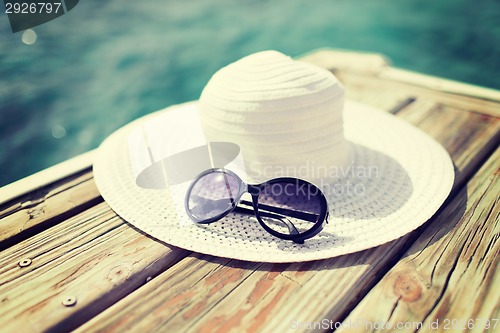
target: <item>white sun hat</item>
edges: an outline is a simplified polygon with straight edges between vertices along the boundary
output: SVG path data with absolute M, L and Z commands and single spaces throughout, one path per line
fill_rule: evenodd
M 206 254 L 243 260 L 265 262 L 295 262 L 329 258 L 366 249 L 386 243 L 402 236 L 422 225 L 437 211 L 449 194 L 454 180 L 454 168 L 449 155 L 439 144 L 420 130 L 388 113 L 351 101 L 344 102 L 344 89 L 331 73 L 321 68 L 294 60 L 276 51 L 265 51 L 248 56 L 218 71 L 207 84 L 199 100 L 171 107 L 145 116 L 116 131 L 101 144 L 94 165 L 94 178 L 103 197 L 115 212 L 128 222 L 157 239 L 178 247 Z M 300 244 L 274 237 L 261 227 L 255 217 L 233 213 L 209 225 L 201 225 L 193 223 L 184 210 L 183 200 L 188 186 L 198 173 L 215 166 L 234 170 L 245 182 L 259 183 L 272 178 L 287 176 L 308 180 L 322 189 L 329 204 L 329 220 L 320 233 Z

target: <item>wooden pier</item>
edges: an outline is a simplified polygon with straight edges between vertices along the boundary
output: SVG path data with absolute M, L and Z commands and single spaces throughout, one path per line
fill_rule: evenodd
M 382 331 L 381 324 L 401 325 L 396 331 L 420 332 L 437 331 L 500 331 L 500 272 L 498 268 L 500 248 L 499 168 L 500 164 L 500 92 L 393 68 L 381 55 L 320 49 L 305 56 L 301 60 L 320 65 L 333 71 L 343 84 L 349 98 L 390 112 L 420 128 L 438 141 L 450 153 L 456 168 L 456 179 L 451 195 L 435 216 L 416 231 L 387 244 L 357 253 L 315 262 L 287 264 L 252 263 L 198 254 L 155 241 L 123 220 L 104 202 L 95 185 L 91 167 L 93 151 L 0 189 L 0 332 L 63 332 L 73 330 L 80 332 L 147 332 L 151 331 L 172 332 L 302 332 L 314 328 L 325 331 Z

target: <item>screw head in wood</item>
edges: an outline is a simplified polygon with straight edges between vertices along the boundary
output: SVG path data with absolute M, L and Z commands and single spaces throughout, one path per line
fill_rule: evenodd
M 76 305 L 77 301 L 76 297 L 72 296 L 67 296 L 62 302 L 63 305 L 67 307 L 70 307 Z
M 32 260 L 28 258 L 22 260 L 17 264 L 21 267 L 25 267 L 29 266 L 32 262 Z

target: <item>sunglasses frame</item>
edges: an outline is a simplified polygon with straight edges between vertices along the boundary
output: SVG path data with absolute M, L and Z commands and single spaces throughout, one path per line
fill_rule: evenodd
M 284 177 L 272 179 L 260 184 L 247 184 L 241 180 L 239 176 L 230 170 L 222 168 L 213 168 L 205 171 L 198 175 L 190 185 L 186 193 L 185 202 L 185 209 L 188 215 L 195 223 L 202 224 L 209 224 L 219 220 L 226 216 L 240 207 L 238 205 L 243 194 L 248 192 L 252 198 L 253 213 L 262 227 L 270 234 L 281 239 L 293 241 L 300 244 L 304 243 L 304 240 L 315 236 L 323 229 L 325 222 L 327 223 L 329 212 L 326 198 L 320 189 L 311 183 L 298 178 Z M 262 219 L 258 210 L 258 197 L 266 187 L 278 183 L 291 183 L 299 185 L 304 185 L 315 190 L 319 194 L 321 211 L 318 218 L 317 222 L 311 222 L 315 225 L 303 233 L 293 235 L 291 234 L 285 234 L 277 232 L 268 226 Z M 199 180 L 210 173 L 219 173 L 226 174 L 238 181 L 238 192 L 234 197 L 231 208 L 226 210 L 220 214 L 208 219 L 201 220 L 192 213 L 189 207 L 189 201 L 192 190 Z M 245 213 L 248 209 L 241 208 Z

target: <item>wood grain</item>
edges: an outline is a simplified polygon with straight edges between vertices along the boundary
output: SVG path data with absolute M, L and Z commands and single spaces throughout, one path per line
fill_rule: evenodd
M 214 306 L 226 295 L 239 286 L 253 271 L 263 265 L 258 263 L 245 263 L 240 266 L 233 266 L 230 259 L 222 258 L 215 258 L 199 254 L 192 254 L 168 270 L 167 274 L 163 273 L 161 279 L 155 278 L 132 296 L 137 300 L 141 298 L 141 302 L 127 302 L 119 303 L 114 313 L 126 314 L 120 320 L 117 326 L 115 322 L 118 318 L 113 316 L 109 316 L 97 319 L 98 327 L 92 321 L 77 329 L 76 332 L 98 331 L 105 327 L 107 331 L 119 332 L 126 329 L 151 331 L 153 328 L 172 321 L 172 325 L 168 325 L 168 331 L 176 332 L 185 330 L 185 321 L 194 321 Z M 168 285 L 169 293 L 162 292 Z M 135 315 L 127 315 L 131 313 Z
M 43 170 L 19 180 L 7 185 L 0 187 L 0 206 L 7 202 L 25 194 L 32 192 L 46 186 L 57 182 L 63 179 L 70 178 L 74 175 L 91 168 L 95 152 L 95 150 L 92 150 L 64 161 L 49 168 Z
M 132 228 L 112 211 L 106 203 L 102 203 L 74 217 L 64 221 L 0 253 L 0 317 L 3 329 L 7 332 L 19 329 L 26 331 L 69 330 L 75 327 L 145 283 L 147 278 L 154 276 L 188 254 L 188 252 L 155 241 Z M 68 297 L 74 297 L 78 300 L 75 306 L 67 307 L 61 303 Z M 18 263 L 25 259 L 29 259 L 33 262 L 27 267 L 20 267 Z
M 168 270 L 160 275 L 151 283 L 141 288 L 81 327 L 81 331 L 94 330 L 115 332 L 127 329 L 138 330 L 188 330 L 193 332 L 228 331 L 283 331 L 298 322 L 316 321 L 320 319 L 341 320 L 386 272 L 416 238 L 419 234 L 413 233 L 394 242 L 356 254 L 309 263 L 275 265 L 267 264 L 259 265 L 232 260 L 226 263 L 210 256 L 186 258 L 177 265 L 177 270 Z M 496 119 L 447 107 L 437 108 L 434 103 L 414 103 L 411 121 L 426 131 L 431 132 L 436 139 L 447 147 L 458 162 L 458 169 L 463 171 L 458 173 L 456 187 L 465 183 L 472 173 L 466 164 L 478 163 L 491 153 L 491 146 L 500 125 Z M 222 291 L 220 282 L 223 277 L 229 278 L 231 282 L 224 282 L 228 289 Z M 464 138 L 456 136 L 467 128 L 469 135 Z M 215 272 L 224 272 L 220 279 L 211 279 Z M 432 130 L 442 124 L 447 125 L 447 130 Z M 404 109 L 397 114 L 404 118 L 407 114 Z M 461 158 L 465 153 L 476 158 Z
M 391 93 L 396 94 L 402 90 L 411 96 L 419 96 L 442 104 L 499 118 L 500 114 L 499 102 L 495 100 L 479 99 L 469 96 L 465 96 L 444 92 L 435 91 L 416 85 L 409 83 L 403 83 L 396 81 L 387 80 L 380 76 L 367 76 L 359 73 L 347 72 L 349 73 L 339 72 L 338 75 L 344 84 L 356 87 L 354 94 L 359 95 L 361 91 L 369 91 L 371 86 L 380 85 L 377 89 L 383 94 L 391 95 Z M 372 88 L 372 90 L 364 99 L 371 95 L 376 99 L 377 97 Z M 347 93 L 347 97 L 352 96 Z
M 456 168 L 458 175 L 455 180 L 455 186 L 463 186 L 468 177 L 461 177 L 460 174 L 472 175 L 496 149 L 500 141 L 500 120 L 494 117 L 488 116 L 441 104 L 433 104 L 427 100 L 420 98 L 398 113 L 399 116 L 425 131 L 429 135 L 435 139 L 446 148 L 452 159 Z
M 500 249 L 500 207 L 498 195 L 500 191 L 499 171 L 500 149 L 495 153 L 447 208 L 442 211 L 439 218 L 444 224 L 432 223 L 407 251 L 404 256 L 368 294 L 344 321 L 345 329 L 339 330 L 347 332 L 381 331 L 372 329 L 374 323 L 389 323 L 393 326 L 406 325 L 408 329 L 402 331 L 462 331 L 483 332 L 488 325 L 485 319 L 490 320 L 490 331 L 500 331 L 500 323 L 492 321 L 500 318 L 500 273 L 498 269 Z M 457 212 L 465 206 L 465 212 L 456 224 L 446 227 L 445 223 L 453 224 Z
M 164 330 L 222 331 L 284 331 L 296 321 L 342 320 L 401 257 L 428 225 L 447 225 L 443 217 L 435 218 L 416 232 L 385 245 L 355 254 L 315 262 L 277 265 L 244 262 L 195 254 L 162 244 L 144 235 L 116 216 L 105 203 L 101 203 L 92 180 L 76 181 L 77 177 L 64 179 L 52 187 L 54 192 L 50 195 L 37 192 L 1 207 L 0 230 L 5 230 L 6 240 L 17 243 L 0 251 L 0 318 L 4 331 L 67 331 L 84 324 L 78 331 Z M 465 94 L 455 85 L 436 90 L 421 82 L 414 84 L 405 81 L 399 73 L 389 72 L 387 62 L 382 57 L 370 55 L 370 61 L 350 61 L 347 56 L 335 72 L 346 87 L 349 97 L 384 109 L 414 124 L 429 133 L 449 151 L 457 167 L 457 180 L 454 193 L 468 181 L 499 143 L 500 121 L 493 116 L 500 108 L 491 91 L 471 89 L 471 94 Z M 29 210 L 38 207 L 42 217 L 29 232 L 21 233 Z M 62 303 L 70 297 L 76 298 L 76 304 L 67 308 Z M 24 259 L 33 260 L 29 266 L 20 267 L 18 263 Z M 462 211 L 450 212 L 452 219 L 460 218 Z M 145 283 L 149 276 L 153 281 Z
M 301 60 L 318 65 L 331 70 L 337 75 L 342 77 L 343 82 L 349 85 L 354 94 L 359 96 L 361 91 L 365 91 L 374 98 L 378 98 L 372 91 L 387 91 L 396 94 L 401 90 L 405 90 L 411 95 L 426 97 L 447 105 L 469 110 L 500 118 L 500 92 L 496 90 L 431 76 L 391 67 L 387 58 L 377 54 L 367 53 L 358 53 L 347 51 L 327 49 L 305 55 Z M 365 88 L 376 85 L 378 89 L 372 90 Z
M 28 237 L 33 234 L 51 226 L 90 207 L 102 201 L 102 200 L 93 180 L 91 170 L 78 173 L 62 181 L 57 182 L 27 194 L 0 206 L 0 250 Z

